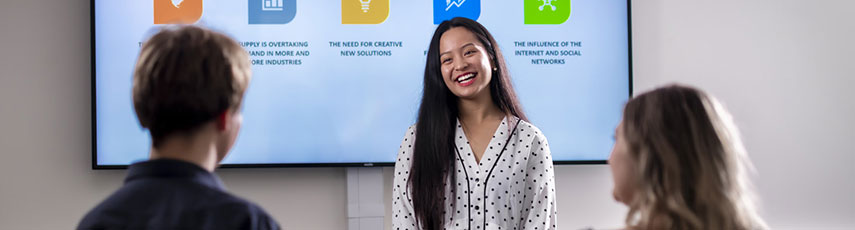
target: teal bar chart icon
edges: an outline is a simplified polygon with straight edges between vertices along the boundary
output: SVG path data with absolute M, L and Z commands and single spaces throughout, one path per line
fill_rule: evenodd
M 248 24 L 286 24 L 293 20 L 296 15 L 296 0 L 248 0 Z

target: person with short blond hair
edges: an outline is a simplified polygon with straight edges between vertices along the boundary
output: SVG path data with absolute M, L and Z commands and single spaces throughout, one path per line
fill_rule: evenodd
M 142 127 L 149 130 L 152 140 L 149 160 L 130 165 L 124 185 L 87 214 L 78 225 L 78 229 L 279 229 L 278 223 L 258 205 L 228 193 L 213 171 L 225 157 L 234 144 L 241 125 L 241 102 L 250 80 L 251 74 L 248 54 L 238 43 L 225 35 L 195 26 L 167 27 L 153 36 L 142 46 L 133 76 L 133 104 L 139 121 Z
M 210 121 L 218 116 L 227 115 L 226 110 L 238 115 L 244 94 L 249 84 L 251 72 L 248 54 L 241 46 L 227 36 L 197 27 L 188 26 L 176 28 L 166 29 L 150 38 L 142 48 L 134 73 L 133 88 L 133 103 L 140 124 L 151 132 L 153 146 L 158 147 L 168 135 L 192 132 L 202 124 Z

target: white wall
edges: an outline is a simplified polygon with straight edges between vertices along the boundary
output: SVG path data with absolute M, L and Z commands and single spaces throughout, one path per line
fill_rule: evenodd
M 814 1 L 775 0 L 749 1 L 728 0 L 724 1 L 635 1 L 634 9 L 635 86 L 639 92 L 667 82 L 679 82 L 700 86 L 717 96 L 729 108 L 742 132 L 746 147 L 757 168 L 756 186 L 762 201 L 763 215 L 774 229 L 855 229 L 855 144 L 855 89 L 855 43 L 855 2 L 826 0 Z
M 636 91 L 643 91 L 672 81 L 700 86 L 720 98 L 735 116 L 758 172 L 756 183 L 762 201 L 763 215 L 775 229 L 855 229 L 855 169 L 850 165 L 855 162 L 855 105 L 852 87 L 855 83 L 854 47 L 855 35 L 855 2 L 823 0 L 817 1 L 773 0 L 737 1 L 704 1 L 655 0 L 635 2 L 633 8 L 633 37 Z M 0 1 L 0 150 L 0 229 L 65 229 L 73 227 L 84 213 L 120 185 L 125 171 L 90 171 L 89 1 Z M 310 168 L 306 169 L 227 169 L 218 172 L 231 191 L 261 204 L 285 227 L 291 229 L 345 229 L 345 170 L 336 168 Z M 556 173 L 561 228 L 576 229 L 587 226 L 603 228 L 620 226 L 625 209 L 610 200 L 610 174 L 606 166 L 560 166 Z M 384 172 L 387 184 L 391 184 L 391 167 Z

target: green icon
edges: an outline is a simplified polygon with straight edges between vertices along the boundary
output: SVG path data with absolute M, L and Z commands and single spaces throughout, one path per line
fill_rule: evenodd
M 571 0 L 524 0 L 524 4 L 525 24 L 561 24 L 567 21 L 571 12 Z

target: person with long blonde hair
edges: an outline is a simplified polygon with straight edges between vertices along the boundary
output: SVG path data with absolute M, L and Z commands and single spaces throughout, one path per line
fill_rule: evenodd
M 615 136 L 616 141 L 609 160 L 614 180 L 614 199 L 629 207 L 626 219 L 627 229 L 722 229 L 735 230 L 768 228 L 755 211 L 750 192 L 750 182 L 745 174 L 751 166 L 730 115 L 714 98 L 695 88 L 677 85 L 671 85 L 638 95 L 627 103 L 624 109 L 622 122 L 617 127 Z

